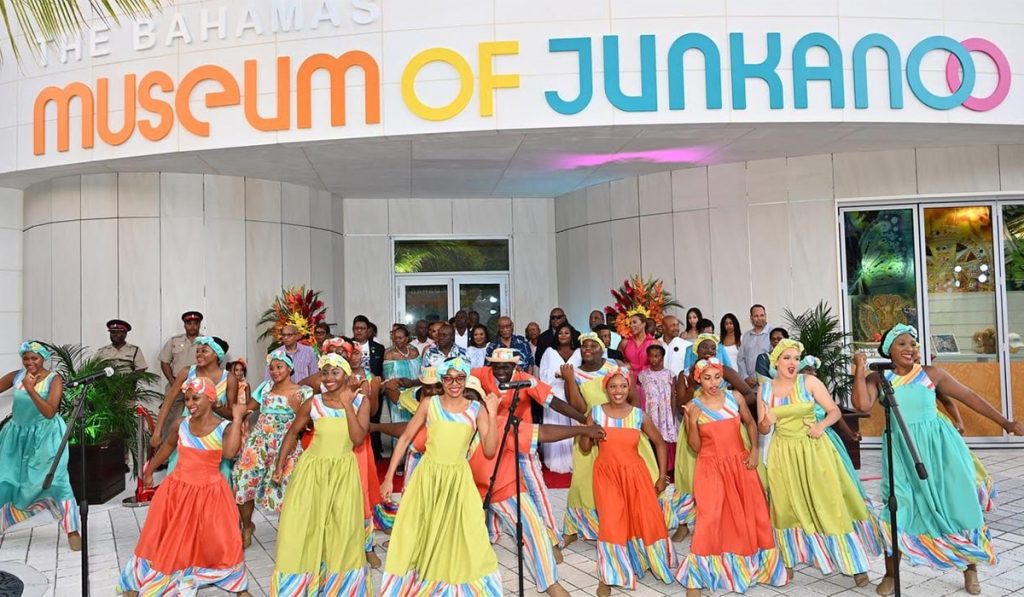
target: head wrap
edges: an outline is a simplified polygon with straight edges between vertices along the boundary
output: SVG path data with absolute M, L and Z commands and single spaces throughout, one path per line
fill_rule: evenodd
M 206 396 L 212 402 L 217 400 L 217 392 L 216 387 L 210 379 L 206 377 L 194 377 L 185 381 L 182 385 L 182 392 L 190 392 Z
M 880 345 L 879 352 L 884 358 L 889 358 L 891 346 L 897 337 L 904 334 L 910 334 L 916 342 L 919 338 L 918 331 L 912 326 L 900 323 L 892 327 L 885 336 Z
M 581 347 L 584 341 L 592 341 L 596 343 L 600 346 L 602 350 L 606 350 L 608 348 L 600 338 L 598 334 L 593 332 L 580 334 L 578 341 Z
M 693 379 L 699 382 L 702 372 L 708 369 L 717 369 L 720 373 L 724 371 L 724 367 L 721 361 L 717 357 L 712 357 L 708 359 L 702 359 L 693 366 L 692 371 Z
M 798 354 L 802 354 L 804 350 L 803 344 L 798 341 L 792 339 L 784 338 L 779 342 L 771 352 L 769 356 L 769 362 L 772 369 L 776 367 L 777 362 L 783 352 L 787 350 L 795 348 L 798 352 Z
M 36 354 L 44 360 L 50 359 L 51 351 L 45 347 L 42 343 L 33 340 L 31 341 L 24 341 L 19 348 L 19 356 L 24 356 L 26 353 L 31 352 Z
M 350 375 L 352 371 L 350 365 L 344 357 L 332 352 L 327 352 L 320 357 L 318 361 L 318 368 L 322 370 L 327 367 L 337 367 L 343 369 L 347 375 Z
M 821 367 L 821 360 L 817 357 L 813 355 L 807 355 L 802 359 L 798 368 L 798 372 L 802 371 L 808 368 L 812 368 L 816 370 Z
M 322 352 L 327 353 L 332 352 L 332 348 L 337 347 L 341 347 L 343 351 L 346 355 L 351 353 L 352 345 L 343 338 L 341 337 L 332 337 L 334 338 L 329 338 L 322 343 Z
M 293 360 L 284 349 L 278 348 L 267 355 L 266 359 L 268 365 L 275 360 L 282 362 L 292 370 L 294 370 L 294 364 Z
M 715 345 L 716 352 L 718 346 L 720 343 L 720 338 L 716 335 L 712 333 L 702 333 L 697 336 L 692 345 L 691 349 L 694 355 L 698 355 L 698 348 L 701 343 L 707 340 L 712 341 Z
M 450 371 L 454 370 L 463 373 L 468 377 L 471 373 L 470 363 L 461 357 L 455 357 L 446 360 L 437 366 L 437 373 L 438 377 L 443 377 Z
M 632 385 L 632 382 L 629 369 L 625 367 L 615 367 L 607 372 L 606 374 L 602 379 L 602 387 L 607 390 L 610 380 L 615 377 L 623 377 L 627 383 L 627 387 Z
M 213 337 L 209 336 L 198 336 L 194 342 L 197 345 L 207 345 L 216 355 L 219 363 L 223 361 L 225 357 L 225 350 L 217 343 Z

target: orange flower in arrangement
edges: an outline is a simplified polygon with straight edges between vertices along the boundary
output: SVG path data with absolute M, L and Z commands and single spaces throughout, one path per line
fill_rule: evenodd
M 302 337 L 301 342 L 308 345 L 313 342 L 312 333 L 314 326 L 326 320 L 326 308 L 320 297 L 320 291 L 308 290 L 303 286 L 282 290 L 282 295 L 275 299 L 274 303 L 263 313 L 257 327 L 265 327 L 257 340 L 262 341 L 268 337 L 272 339 L 268 352 L 282 345 L 282 331 L 285 326 L 293 325 Z
M 671 307 L 681 307 L 664 288 L 663 282 L 657 279 L 645 280 L 640 275 L 634 275 L 624 281 L 621 287 L 610 291 L 616 303 L 605 308 L 605 314 L 614 317 L 615 330 L 623 337 L 627 338 L 632 336 L 629 327 L 629 319 L 634 315 L 640 315 L 646 318 L 651 318 L 660 325 L 664 316 L 665 309 Z

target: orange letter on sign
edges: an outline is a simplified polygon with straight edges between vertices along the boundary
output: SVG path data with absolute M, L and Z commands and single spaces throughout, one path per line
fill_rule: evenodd
M 144 76 L 139 85 L 139 103 L 140 107 L 160 117 L 159 124 L 154 125 L 150 120 L 140 120 L 138 124 L 140 133 L 149 141 L 159 141 L 166 137 L 171 131 L 174 120 L 174 113 L 170 103 L 152 97 L 152 87 L 159 87 L 161 91 L 170 92 L 174 89 L 173 81 L 167 73 L 160 71 L 153 71 Z
M 205 80 L 213 80 L 221 84 L 223 91 L 206 94 L 205 105 L 209 108 L 222 107 L 240 104 L 240 92 L 237 82 L 231 74 L 222 67 L 214 65 L 203 65 L 192 70 L 181 80 L 175 99 L 175 107 L 180 121 L 186 130 L 198 136 L 209 137 L 209 123 L 198 120 L 191 112 L 190 101 L 191 92 L 201 82 Z
M 245 114 L 248 122 L 256 129 L 262 131 L 270 131 L 287 130 L 290 125 L 290 57 L 277 57 L 277 116 L 270 118 L 264 118 L 258 114 L 257 66 L 257 60 L 246 60 L 244 64 L 244 97 Z
M 321 68 L 330 72 L 331 84 L 331 126 L 344 126 L 346 117 L 345 82 L 346 73 L 352 66 L 358 66 L 363 70 L 365 83 L 365 123 L 370 124 L 380 124 L 380 76 L 378 64 L 371 55 L 362 51 L 348 51 L 337 57 L 323 53 L 313 55 L 307 58 L 300 66 L 297 77 L 297 126 L 301 129 L 312 128 L 311 81 L 313 73 Z
M 97 80 L 97 120 L 99 136 L 106 143 L 113 146 L 125 143 L 131 136 L 135 129 L 136 121 L 136 77 L 133 73 L 124 76 L 124 99 L 123 122 L 121 129 L 115 132 L 109 130 L 109 80 L 105 77 Z
M 94 147 L 94 97 L 91 89 L 82 82 L 74 82 L 63 88 L 52 86 L 44 88 L 37 97 L 34 104 L 33 125 L 33 150 L 35 155 L 44 155 L 46 148 L 46 124 L 45 117 L 46 105 L 52 101 L 57 106 L 57 148 L 59 152 L 69 151 L 70 141 L 70 102 L 76 97 L 80 100 L 82 115 L 82 148 L 87 149 Z

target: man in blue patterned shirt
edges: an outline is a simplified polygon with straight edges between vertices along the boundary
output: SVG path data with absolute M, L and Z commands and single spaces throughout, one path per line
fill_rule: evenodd
M 448 359 L 458 356 L 468 359 L 466 349 L 456 344 L 455 343 L 455 331 L 453 326 L 448 323 L 443 323 L 438 329 L 436 335 L 436 345 L 428 347 L 424 352 L 421 358 L 421 368 L 432 367 L 436 367 Z
M 498 335 L 496 339 L 487 345 L 486 352 L 486 357 L 491 357 L 494 350 L 498 348 L 511 348 L 520 359 L 516 367 L 525 372 L 529 372 L 529 367 L 532 360 L 532 352 L 529 344 L 524 336 L 513 334 L 514 324 L 510 317 L 503 316 L 498 319 Z

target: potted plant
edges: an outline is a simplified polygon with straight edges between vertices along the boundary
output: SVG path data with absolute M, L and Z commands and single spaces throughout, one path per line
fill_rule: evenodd
M 784 315 L 788 326 L 794 335 L 804 346 L 805 354 L 815 356 L 822 362 L 815 374 L 824 384 L 842 411 L 843 419 L 856 436 L 848 437 L 840 434 L 855 467 L 859 469 L 860 463 L 859 419 L 867 415 L 851 409 L 850 402 L 852 384 L 851 367 L 852 359 L 848 347 L 849 334 L 843 331 L 839 318 L 833 314 L 830 307 L 825 301 L 821 301 L 814 308 L 797 315 L 786 309 Z
M 157 375 L 143 371 L 129 371 L 120 362 L 87 355 L 87 348 L 79 345 L 46 345 L 53 352 L 52 369 L 66 380 L 82 377 L 112 367 L 118 373 L 88 385 L 65 391 L 59 413 L 70 427 L 73 423 L 70 419 L 79 396 L 84 392 L 86 401 L 84 420 L 86 475 L 86 495 L 90 503 L 103 503 L 125 490 L 126 455 L 131 454 L 131 473 L 137 478 L 148 455 L 138 453 L 140 443 L 136 406 L 144 406 L 149 401 L 161 400 L 163 395 L 151 389 L 159 380 Z M 69 448 L 69 474 L 72 486 L 77 495 L 79 488 L 79 453 L 78 436 L 76 431 L 71 436 Z M 144 429 L 141 445 L 148 446 L 149 432 Z

